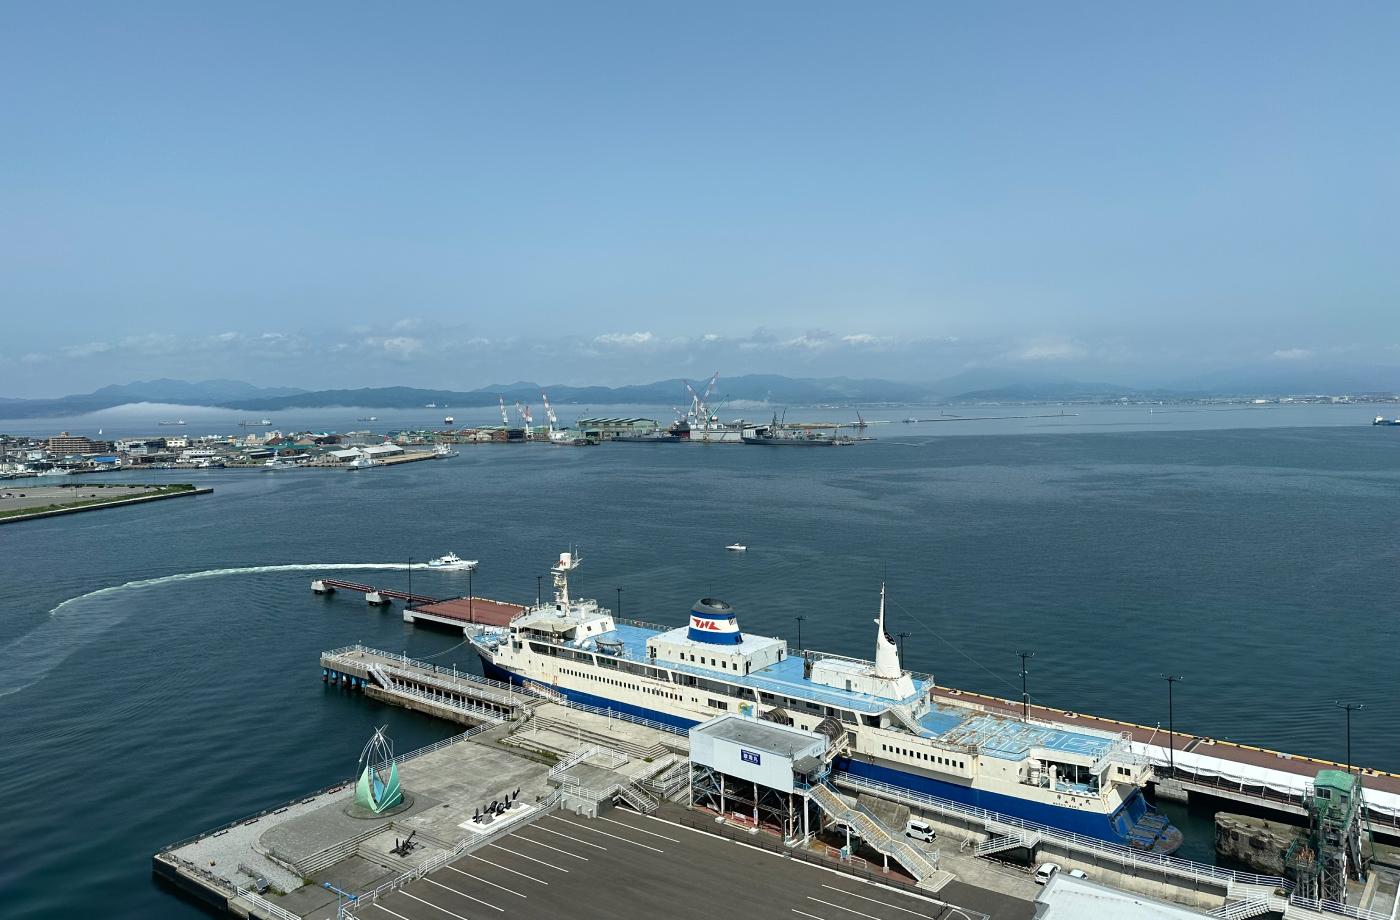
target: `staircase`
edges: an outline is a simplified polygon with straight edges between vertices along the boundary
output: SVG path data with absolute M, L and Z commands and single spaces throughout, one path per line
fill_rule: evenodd
M 835 820 L 844 822 L 855 828 L 866 843 L 884 855 L 893 857 L 920 883 L 927 879 L 939 876 L 941 872 L 926 855 L 908 842 L 901 836 L 897 836 L 871 813 L 861 806 L 848 803 L 829 785 L 819 783 L 810 786 L 810 795 L 824 813 Z
M 383 667 L 378 664 L 370 664 L 366 669 L 371 678 L 382 688 L 388 690 L 393 689 L 389 675 L 385 671 Z
M 1026 830 L 992 838 L 977 845 L 974 852 L 978 856 L 986 856 L 1020 847 L 1031 851 L 1042 839 L 1042 835 L 1037 831 Z
M 903 704 L 896 703 L 889 706 L 888 712 L 906 729 L 917 736 L 921 734 L 922 729 L 913 711 Z
M 659 802 L 643 791 L 633 782 L 619 783 L 617 793 L 627 804 L 637 811 L 643 814 L 652 814 L 659 806 Z
M 1244 920 L 1271 912 L 1281 912 L 1287 905 L 1282 900 L 1269 897 L 1254 897 L 1248 899 L 1230 902 L 1211 912 L 1211 916 L 1222 918 L 1226 920 Z
M 664 744 L 660 743 L 645 747 L 620 737 L 594 731 L 576 724 L 544 716 L 537 712 L 531 719 L 529 724 L 533 727 L 550 731 L 586 742 L 599 744 L 630 755 L 638 760 L 649 758 L 657 760 L 671 753 L 671 748 Z
M 522 687 L 531 692 L 557 703 L 568 705 L 565 697 L 553 688 L 546 684 L 536 681 L 527 680 L 522 682 Z

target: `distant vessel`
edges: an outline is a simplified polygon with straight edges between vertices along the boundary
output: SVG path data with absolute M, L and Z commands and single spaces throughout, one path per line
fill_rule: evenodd
M 781 446 L 842 446 L 854 443 L 851 438 L 789 429 L 783 427 L 775 414 L 770 425 L 755 426 L 744 429 L 742 436 L 743 443 L 750 445 Z
M 450 553 L 429 561 L 427 566 L 434 568 L 451 570 L 474 569 L 478 564 L 478 560 L 463 560 L 454 553 Z
M 665 428 L 657 428 L 645 433 L 613 436 L 610 440 L 617 442 L 630 443 L 683 443 L 689 436 L 689 427 L 683 427 L 683 423 L 677 423 Z
M 426 408 L 437 408 L 437 406 L 435 402 L 431 402 L 425 405 Z
M 452 445 L 443 443 L 435 446 L 433 459 L 447 459 L 459 456 L 459 452 L 452 448 Z
M 68 469 L 55 467 L 38 473 L 35 475 L 42 477 L 50 477 L 71 475 L 72 471 Z
M 257 422 L 247 421 L 241 421 L 238 423 L 240 427 L 246 428 L 255 427 L 270 427 L 272 423 L 271 419 L 264 418 Z
M 367 456 L 361 456 L 347 464 L 347 470 L 357 470 L 364 469 L 381 465 L 379 461 Z
M 187 423 L 183 420 L 174 421 L 158 422 L 158 426 L 183 426 Z
M 1380 426 L 1400 426 L 1400 419 L 1390 419 L 1388 420 L 1383 417 L 1378 415 L 1375 419 L 1372 424 Z
M 727 550 L 735 552 L 746 552 L 747 549 L 746 545 L 737 543 L 726 546 Z
M 915 417 L 911 415 L 903 420 L 904 423 L 917 423 L 919 420 Z
M 444 424 L 454 424 L 454 416 L 449 415 L 444 418 Z
M 377 417 L 373 416 L 369 416 L 371 417 L 359 418 L 356 420 L 362 422 L 369 421 L 377 421 Z
M 292 469 L 297 467 L 298 465 L 295 461 L 275 458 L 271 458 L 266 460 L 263 466 L 264 470 L 269 472 L 281 469 Z

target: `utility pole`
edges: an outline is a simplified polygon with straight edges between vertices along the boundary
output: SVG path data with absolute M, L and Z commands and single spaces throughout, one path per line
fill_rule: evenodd
M 542 606 L 542 575 L 537 575 L 537 606 Z
M 1023 705 L 1023 721 L 1029 722 L 1028 708 L 1027 677 L 1028 672 L 1026 666 L 1027 660 L 1034 657 L 1035 653 L 1027 651 L 1017 651 L 1015 654 L 1021 658 L 1021 674 L 1023 685 L 1022 701 Z
M 896 634 L 899 640 L 900 658 L 901 667 L 904 663 L 904 639 L 911 636 L 913 633 L 905 632 L 900 632 Z
M 616 588 L 618 598 L 617 605 L 617 614 L 618 618 L 621 618 L 622 606 L 622 601 L 621 597 L 623 589 L 621 586 Z
M 1358 704 L 1344 703 L 1337 701 L 1334 705 L 1346 711 L 1346 741 L 1347 761 L 1348 773 L 1351 769 L 1352 760 L 1350 738 L 1350 717 L 1352 712 L 1358 710 L 1362 709 L 1364 704 Z
M 468 601 L 469 603 L 469 622 L 474 623 L 473 596 L 474 592 L 472 587 L 473 575 L 475 565 L 468 567 L 469 585 Z
M 1172 692 L 1174 683 L 1183 679 L 1181 676 L 1170 676 L 1163 674 L 1162 677 L 1168 684 L 1169 720 L 1169 768 L 1174 772 L 1174 739 L 1173 706 Z
M 406 609 L 412 607 L 413 601 L 413 595 L 411 581 L 413 562 L 413 557 L 409 556 L 408 559 L 408 594 L 409 596 L 406 602 Z
M 798 635 L 798 648 L 800 652 L 802 650 L 801 627 L 802 622 L 807 618 L 801 614 L 793 617 L 797 621 Z

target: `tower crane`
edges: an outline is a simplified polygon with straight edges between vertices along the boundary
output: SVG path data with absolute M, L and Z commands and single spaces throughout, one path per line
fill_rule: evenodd
M 498 394 L 503 424 L 504 427 L 509 427 L 509 421 L 506 409 L 504 405 L 503 396 Z

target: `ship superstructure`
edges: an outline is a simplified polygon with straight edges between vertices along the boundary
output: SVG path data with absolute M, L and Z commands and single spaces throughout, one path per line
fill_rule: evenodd
M 691 608 L 687 625 L 673 628 L 618 619 L 594 600 L 570 597 L 567 577 L 581 562 L 574 553 L 562 553 L 552 569 L 555 597 L 514 617 L 507 629 L 472 638 L 488 677 L 544 687 L 571 700 L 687 728 L 729 711 L 811 730 L 828 718 L 846 726 L 848 748 L 835 765 L 850 774 L 1098 838 L 1170 854 L 1180 845 L 1181 833 L 1150 807 L 1141 793 L 1151 768 L 1124 737 L 1107 732 L 1015 718 L 957 698 L 956 691 L 937 688 L 932 677 L 903 669 L 897 647 L 884 626 L 884 587 L 880 593 L 874 661 L 808 651 L 792 654 L 785 640 L 742 633 L 734 609 L 721 599 L 703 598 Z

